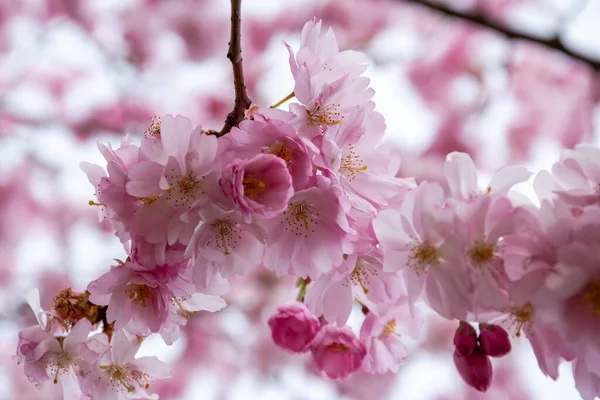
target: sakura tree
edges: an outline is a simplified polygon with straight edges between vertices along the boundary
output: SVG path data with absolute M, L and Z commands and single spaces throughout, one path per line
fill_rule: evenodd
M 543 37 L 512 27 L 516 14 L 544 10 L 559 27 L 590 12 L 587 2 L 465 1 L 457 8 L 449 2 L 344 0 L 291 4 L 266 16 L 256 2 L 196 0 L 110 3 L 24 0 L 0 5 L 2 60 L 0 117 L 7 167 L 2 183 L 2 282 L 7 304 L 2 311 L 7 331 L 13 339 L 11 367 L 7 367 L 9 398 L 117 399 L 207 397 L 213 374 L 222 377 L 213 398 L 236 397 L 228 382 L 254 373 L 254 380 L 285 385 L 289 367 L 302 376 L 299 398 L 396 398 L 397 380 L 425 353 L 452 364 L 452 391 L 432 398 L 532 398 L 520 375 L 516 353 L 531 352 L 542 375 L 557 381 L 560 372 L 572 374 L 577 393 L 585 400 L 600 396 L 600 149 L 593 144 L 600 61 L 567 45 L 562 28 Z M 387 84 L 369 69 L 370 64 L 402 77 L 429 117 L 415 116 L 430 126 L 428 143 L 406 145 L 410 106 L 394 98 L 381 99 Z M 48 236 L 60 250 L 44 272 L 20 270 L 19 263 L 33 258 Z M 73 67 L 53 70 L 52 57 L 44 59 L 45 42 L 64 42 Z M 113 84 L 100 103 L 85 104 L 85 92 Z M 73 36 L 91 50 L 91 63 L 68 47 Z M 42 61 L 38 66 L 19 66 L 29 45 Z M 80 166 L 53 167 L 58 154 L 69 154 Z M 82 201 L 71 183 L 84 176 L 89 182 Z M 34 38 L 24 45 L 17 40 L 29 24 L 36 26 Z M 540 168 L 540 148 L 558 154 L 545 168 Z M 76 250 L 79 235 L 90 241 L 99 252 Z M 438 380 L 433 372 L 420 369 L 429 382 Z M 307 382 L 326 386 L 313 394 Z M 397 141 L 389 140 L 392 129 L 398 129 Z M 11 158 L 11 146 L 22 150 Z

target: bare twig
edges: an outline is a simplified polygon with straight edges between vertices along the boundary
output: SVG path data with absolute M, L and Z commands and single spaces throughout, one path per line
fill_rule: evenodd
M 224 125 L 221 131 L 209 131 L 209 133 L 218 136 L 222 136 L 228 133 L 232 127 L 236 126 L 244 119 L 245 111 L 251 106 L 251 100 L 248 95 L 244 81 L 241 51 L 241 0 L 231 0 L 231 33 L 227 57 L 232 63 L 234 81 L 235 95 L 235 103 L 234 107 L 227 117 Z
M 596 71 L 600 71 L 600 59 L 592 58 L 567 48 L 563 43 L 559 35 L 547 39 L 531 36 L 489 19 L 483 13 L 476 10 L 460 11 L 453 9 L 442 3 L 428 0 L 400 0 L 406 3 L 412 3 L 448 16 L 497 32 L 510 39 L 514 39 L 528 41 L 563 53 L 574 59 L 584 63 Z

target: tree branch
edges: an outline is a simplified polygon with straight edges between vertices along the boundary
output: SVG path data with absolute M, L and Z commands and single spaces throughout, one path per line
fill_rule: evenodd
M 596 71 L 600 71 L 600 59 L 592 58 L 577 52 L 575 52 L 564 46 L 559 35 L 546 39 L 532 36 L 518 31 L 489 19 L 482 13 L 476 10 L 466 11 L 458 11 L 453 9 L 442 3 L 436 2 L 435 3 L 429 0 L 400 0 L 406 3 L 416 4 L 444 15 L 458 19 L 501 34 L 509 39 L 514 39 L 528 41 L 563 53 L 574 59 L 584 63 Z
M 248 96 L 244 79 L 241 52 L 241 0 L 231 0 L 231 30 L 229 46 L 227 57 L 232 63 L 234 81 L 235 95 L 235 103 L 233 108 L 226 118 L 225 123 L 221 131 L 209 131 L 209 133 L 218 136 L 222 136 L 228 133 L 232 127 L 236 126 L 245 118 L 245 111 L 251 106 L 251 100 Z

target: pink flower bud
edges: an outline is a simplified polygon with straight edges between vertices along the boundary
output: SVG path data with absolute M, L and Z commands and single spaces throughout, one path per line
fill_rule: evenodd
M 253 215 L 263 218 L 273 218 L 288 208 L 288 202 L 294 193 L 291 176 L 284 160 L 272 154 L 259 154 L 249 159 L 235 159 L 229 166 L 225 168 L 219 181 L 221 188 L 226 195 L 245 215 Z
M 456 329 L 453 341 L 457 352 L 462 356 L 467 356 L 473 352 L 477 345 L 477 334 L 474 328 L 470 325 L 464 321 L 460 321 L 459 327 Z
M 501 327 L 497 325 L 485 324 L 480 324 L 480 333 L 479 337 L 481 348 L 487 355 L 494 357 L 503 357 L 511 351 L 511 342 L 508 333 Z
M 341 328 L 332 324 L 323 327 L 312 343 L 311 348 L 313 359 L 317 368 L 322 376 L 334 380 L 346 379 L 361 367 L 363 361 L 366 355 L 366 349 L 364 345 L 354 334 L 350 328 L 346 326 Z
M 311 342 L 318 332 L 320 328 L 320 322 L 308 309 L 303 303 L 297 302 L 279 307 L 273 315 L 269 318 L 268 323 L 271 330 L 273 342 L 280 347 L 292 353 L 303 353 L 307 351 Z
M 454 353 L 453 358 L 456 368 L 465 382 L 470 386 L 481 392 L 487 391 L 491 384 L 493 376 L 493 371 L 490 359 L 478 346 L 472 353 L 466 356 L 461 356 L 456 350 Z

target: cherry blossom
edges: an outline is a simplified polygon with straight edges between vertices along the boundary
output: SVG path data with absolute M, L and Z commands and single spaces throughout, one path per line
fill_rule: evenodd
M 366 350 L 364 344 L 358 340 L 350 328 L 346 327 L 341 328 L 334 325 L 325 325 L 318 333 L 311 345 L 311 351 L 314 362 L 320 373 L 330 379 L 345 379 L 349 377 L 351 373 L 359 369 L 366 355 Z

